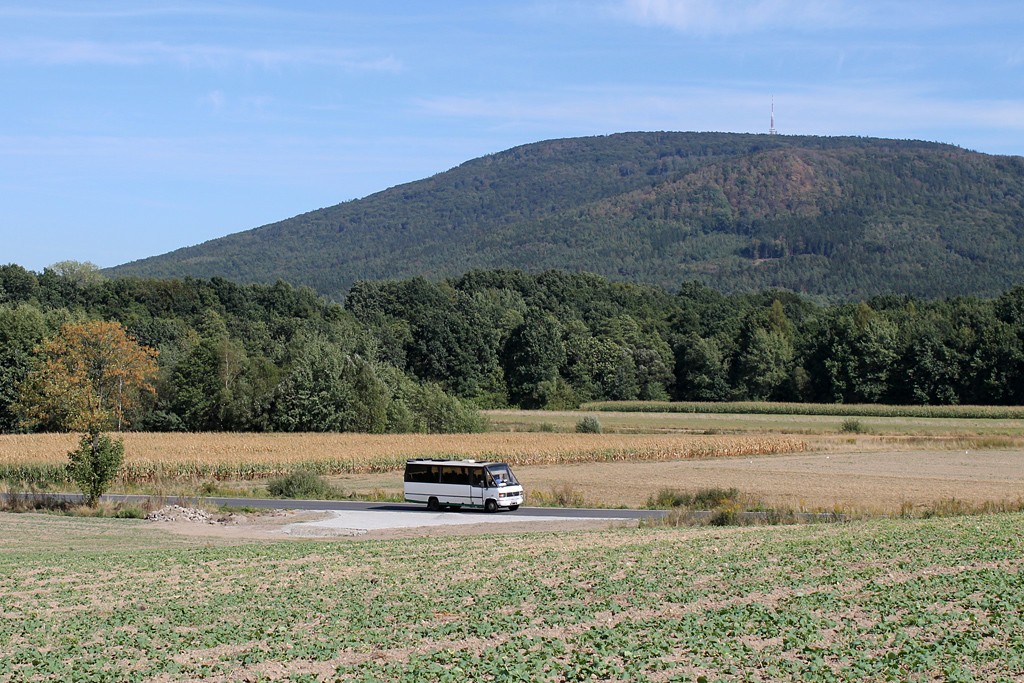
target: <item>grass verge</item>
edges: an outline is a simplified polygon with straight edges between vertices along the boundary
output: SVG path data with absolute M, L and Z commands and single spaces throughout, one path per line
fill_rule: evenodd
M 47 513 L 75 517 L 114 518 L 125 519 L 144 519 L 147 513 L 160 507 L 151 502 L 139 503 L 115 502 L 100 502 L 95 508 L 80 503 L 69 501 L 48 493 L 35 492 L 27 495 L 7 496 L 0 497 L 0 512 L 29 513 Z

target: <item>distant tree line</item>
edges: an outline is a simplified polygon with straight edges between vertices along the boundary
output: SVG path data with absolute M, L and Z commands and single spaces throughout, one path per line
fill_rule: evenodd
M 572 408 L 591 400 L 679 399 L 712 401 L 751 400 L 917 404 L 1024 404 L 1024 287 L 987 300 L 965 297 L 928 301 L 906 296 L 878 296 L 859 303 L 828 305 L 785 291 L 725 295 L 696 283 L 684 283 L 675 294 L 658 287 L 611 282 L 597 275 L 548 271 L 537 275 L 507 270 L 470 271 L 461 277 L 434 282 L 421 278 L 355 283 L 342 306 L 285 283 L 240 285 L 224 280 L 123 278 L 95 281 L 67 267 L 38 274 L 12 265 L 0 266 L 0 431 L 55 428 L 26 418 L 26 396 L 47 344 L 66 325 L 95 319 L 119 323 L 138 344 L 156 351 L 157 372 L 151 388 L 125 410 L 124 421 L 139 430 L 358 431 L 362 432 L 465 431 L 482 427 L 474 407 Z
M 551 271 L 536 275 L 497 270 L 470 272 L 460 278 L 433 283 L 421 279 L 357 283 L 349 293 L 345 307 L 381 340 L 391 363 L 422 379 L 432 380 L 479 405 L 566 408 L 591 400 L 670 399 L 708 401 L 745 400 L 911 404 L 1021 404 L 1024 400 L 1024 288 L 1017 287 L 989 301 L 968 297 L 929 301 L 901 295 L 878 296 L 859 303 L 828 305 L 789 292 L 773 290 L 728 296 L 694 282 L 684 283 L 675 294 L 656 287 L 610 282 L 599 276 Z

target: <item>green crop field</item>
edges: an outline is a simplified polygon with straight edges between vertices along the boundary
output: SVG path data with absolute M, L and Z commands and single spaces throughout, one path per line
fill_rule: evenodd
M 623 404 L 626 409 L 620 412 L 593 409 L 573 411 L 521 410 L 510 409 L 483 411 L 493 431 L 538 431 L 573 432 L 578 421 L 585 416 L 596 416 L 607 433 L 659 434 L 678 432 L 731 434 L 771 433 L 813 435 L 836 435 L 844 432 L 844 423 L 850 421 L 850 416 L 792 412 L 746 412 L 744 404 L 686 404 L 705 406 L 710 405 L 732 407 L 736 410 L 710 410 L 706 412 L 675 410 L 659 412 L 629 408 L 633 404 Z M 881 436 L 925 436 L 1000 435 L 1019 437 L 1024 434 L 1024 419 L 964 417 L 891 416 L 878 415 L 856 418 L 859 432 Z M 652 403 L 639 405 L 657 407 L 672 405 Z
M 977 405 L 917 405 L 789 403 L 761 401 L 715 402 L 619 401 L 603 401 L 583 404 L 582 409 L 592 411 L 673 413 L 719 413 L 742 414 L 838 416 L 893 417 L 1019 420 L 1024 419 L 1024 407 L 1019 406 Z
M 0 681 L 269 681 L 569 681 L 600 680 L 1009 681 L 1024 678 L 1024 517 L 1017 515 L 750 529 L 650 529 L 362 542 L 254 544 L 168 536 L 134 520 L 76 519 L 4 514 L 0 524 Z

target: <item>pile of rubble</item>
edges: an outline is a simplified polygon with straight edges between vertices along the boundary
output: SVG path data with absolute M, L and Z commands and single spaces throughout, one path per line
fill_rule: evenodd
M 176 505 L 169 505 L 147 514 L 146 519 L 150 521 L 172 522 L 175 521 L 187 521 L 199 523 L 217 523 L 218 521 L 209 513 L 201 509 Z
M 167 522 L 183 521 L 204 524 L 214 524 L 227 525 L 244 523 L 249 520 L 246 515 L 231 513 L 210 513 L 202 509 L 190 507 L 184 507 L 177 505 L 169 505 L 146 515 L 146 519 L 150 521 Z M 273 509 L 261 512 L 260 516 L 281 516 L 289 514 L 289 511 Z

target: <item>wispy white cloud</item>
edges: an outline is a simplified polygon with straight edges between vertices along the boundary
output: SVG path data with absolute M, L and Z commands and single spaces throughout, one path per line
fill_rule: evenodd
M 114 65 L 130 65 L 145 62 L 140 44 L 128 49 L 124 46 L 118 47 L 100 43 L 85 41 L 54 41 L 42 40 L 36 41 L 19 40 L 0 42 L 0 61 L 17 61 L 48 64 L 73 64 L 84 63 Z M 150 53 L 155 45 L 150 45 Z
M 759 86 L 729 88 L 645 89 L 621 88 L 529 93 L 484 97 L 440 97 L 416 101 L 421 111 L 439 117 L 475 120 L 494 129 L 560 130 L 567 134 L 637 130 L 704 130 L 766 132 L 769 124 L 769 92 Z M 1002 99 L 946 100 L 929 90 L 865 85 L 775 91 L 776 124 L 780 131 L 791 134 L 856 135 L 931 139 L 958 129 L 965 139 L 945 141 L 976 147 L 978 140 L 1002 133 L 1019 148 L 1024 139 L 1024 100 Z
M 784 96 L 790 99 L 796 125 L 818 130 L 823 129 L 833 135 L 840 126 L 849 134 L 869 134 L 911 137 L 926 136 L 930 131 L 959 129 L 969 134 L 981 131 L 997 132 L 1001 131 L 1016 135 L 1024 132 L 1024 101 L 1011 99 L 946 99 L 931 91 L 902 88 L 869 88 L 828 88 Z
M 292 65 L 312 65 L 337 67 L 350 72 L 367 71 L 400 72 L 403 68 L 402 62 L 393 57 L 365 58 L 352 50 L 308 47 L 274 49 L 266 48 L 239 48 L 209 45 L 175 45 L 162 42 L 110 43 L 87 41 L 17 40 L 13 41 L 0 41 L 0 60 L 55 65 L 88 64 L 111 65 L 136 65 L 163 62 L 175 62 L 188 67 L 204 67 L 221 68 L 237 65 L 256 65 L 268 68 L 276 68 Z
M 687 32 L 702 33 L 741 33 L 777 27 L 805 27 L 836 26 L 851 20 L 853 12 L 839 0 L 623 0 L 614 13 L 637 24 L 664 26 Z
M 208 179 L 212 181 L 252 177 L 276 179 L 283 183 L 322 182 L 324 178 L 371 173 L 407 173 L 395 160 L 404 152 L 403 163 L 410 161 L 424 170 L 402 180 L 412 180 L 437 171 L 439 167 L 431 158 L 437 154 L 447 152 L 453 143 L 450 139 L 423 139 L 398 136 L 385 140 L 339 135 L 326 136 L 237 134 L 185 136 L 99 135 L 0 135 L 0 169 L 33 169 L 51 185 L 54 178 L 79 177 L 96 178 L 98 170 L 110 177 L 153 180 L 170 176 Z M 457 163 L 466 159 L 457 156 L 442 163 Z M 376 191 L 384 187 L 370 185 L 364 191 Z M 18 170 L 21 176 L 30 175 L 29 171 Z M 0 170 L 0 180 L 7 175 Z
M 215 90 L 200 98 L 200 103 L 211 109 L 215 112 L 220 112 L 224 108 L 226 101 L 225 95 L 219 90 Z
M 274 120 L 279 122 L 284 118 L 279 111 L 274 111 L 275 98 L 265 95 L 231 96 L 218 88 L 196 99 L 200 107 L 205 111 L 217 116 L 225 116 L 239 123 L 258 119 L 262 121 Z
M 971 3 L 953 2 L 949 0 L 905 0 L 898 2 L 882 0 L 615 0 L 608 6 L 611 16 L 639 25 L 660 26 L 695 34 L 738 34 L 768 30 L 860 29 L 916 31 L 940 28 L 988 25 L 995 22 L 1003 26 L 1024 22 L 1024 6 L 1015 0 L 981 0 Z

